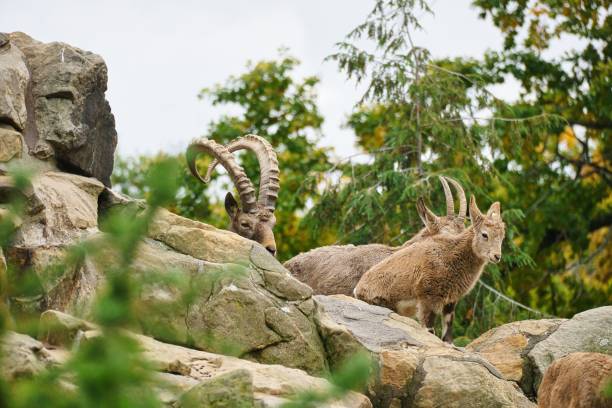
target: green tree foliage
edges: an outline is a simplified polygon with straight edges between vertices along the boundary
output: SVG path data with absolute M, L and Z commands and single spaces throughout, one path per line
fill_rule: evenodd
M 281 188 L 276 210 L 277 226 L 275 230 L 279 255 L 283 259 L 288 259 L 309 247 L 316 246 L 317 242 L 298 226 L 301 215 L 309 203 L 318 199 L 317 188 L 323 176 L 322 172 L 330 167 L 328 151 L 317 145 L 323 120 L 316 105 L 316 86 L 319 80 L 313 76 L 297 81 L 291 76 L 299 61 L 283 54 L 278 61 L 264 61 L 248 65 L 247 72 L 239 76 L 232 76 L 224 83 L 202 90 L 200 96 L 212 101 L 213 105 L 237 105 L 243 113 L 236 115 L 226 115 L 210 123 L 206 136 L 224 144 L 244 134 L 253 133 L 264 137 L 276 148 L 281 172 Z M 177 203 L 170 205 L 171 210 L 188 217 L 205 221 L 224 228 L 227 224 L 222 203 L 218 201 L 218 193 L 199 182 L 185 170 L 180 179 L 181 188 Z M 143 187 L 143 182 L 148 166 L 159 158 L 140 157 L 136 159 L 120 160 L 113 175 L 113 181 L 123 192 L 136 196 L 146 196 L 147 192 Z M 241 154 L 241 161 L 248 175 L 257 187 L 259 181 L 258 163 L 252 154 Z M 201 162 L 202 167 L 210 163 L 210 158 L 202 157 Z M 225 183 L 224 189 L 233 188 L 230 183 Z M 182 155 L 178 159 L 184 163 Z
M 304 222 L 317 228 L 320 219 L 334 219 L 344 242 L 385 241 L 396 245 L 420 227 L 412 206 L 417 195 L 435 193 L 431 198 L 441 211 L 443 200 L 431 177 L 441 173 L 454 176 L 476 196 L 482 209 L 495 200 L 501 201 L 508 230 L 502 266 L 489 266 L 484 279 L 491 284 L 479 286 L 460 306 L 456 330 L 471 337 L 496 324 L 533 314 L 499 295 L 503 292 L 547 313 L 565 316 L 606 303 L 610 296 L 610 164 L 609 121 L 612 102 L 610 95 L 610 20 L 602 3 L 514 2 L 475 1 L 485 16 L 493 15 L 495 24 L 506 34 L 505 51 L 487 53 L 482 60 L 466 59 L 433 60 L 427 51 L 412 43 L 412 33 L 420 28 L 415 14 L 430 11 L 426 3 L 414 0 L 379 0 L 365 22 L 349 33 L 346 40 L 338 44 L 338 53 L 330 56 L 349 77 L 366 85 L 365 97 L 347 122 L 357 135 L 358 145 L 371 154 L 371 163 L 343 166 L 341 183 L 330 187 Z M 542 52 L 553 38 L 566 34 L 577 36 L 586 44 L 583 51 L 573 50 L 559 58 L 547 60 Z M 510 74 L 521 82 L 520 99 L 512 104 L 500 100 L 491 93 L 488 86 L 503 82 Z M 522 45 L 516 45 L 521 30 L 528 32 Z

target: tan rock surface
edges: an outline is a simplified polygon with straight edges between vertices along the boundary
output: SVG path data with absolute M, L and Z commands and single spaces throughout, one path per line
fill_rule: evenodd
M 328 296 L 314 296 L 318 306 L 317 321 L 332 368 L 357 351 L 365 351 L 373 357 L 378 367 L 378 372 L 370 381 L 368 395 L 375 407 L 498 407 L 534 407 L 533 403 L 522 393 L 516 384 L 505 380 L 496 368 L 478 354 L 449 346 L 423 328 L 414 320 L 400 316 L 387 309 L 369 304 L 343 295 Z
M 496 367 L 506 379 L 520 383 L 524 376 L 523 372 L 526 358 L 526 354 L 535 343 L 553 332 L 561 323 L 564 319 L 544 319 L 540 320 L 529 320 L 513 322 L 491 329 L 467 345 L 466 350 L 473 351 L 481 355 Z

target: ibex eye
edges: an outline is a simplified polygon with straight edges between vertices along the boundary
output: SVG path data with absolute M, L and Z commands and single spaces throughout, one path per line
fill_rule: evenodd
M 246 222 L 242 222 L 244 223 L 241 223 L 241 226 L 244 228 L 250 228 L 250 224 Z
M 482 235 L 482 237 L 486 240 L 488 240 L 488 234 L 483 232 Z

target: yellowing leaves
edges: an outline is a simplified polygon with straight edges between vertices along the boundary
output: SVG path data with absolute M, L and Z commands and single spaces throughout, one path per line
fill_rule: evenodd
M 565 143 L 566 145 L 569 149 L 573 149 L 576 145 L 577 143 L 576 136 L 571 127 L 568 126 L 560 133 L 559 138 L 559 142 L 561 143 Z

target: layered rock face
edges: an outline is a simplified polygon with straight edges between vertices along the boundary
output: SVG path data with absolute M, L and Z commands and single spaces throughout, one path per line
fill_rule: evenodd
M 26 159 L 33 165 L 44 168 L 57 168 L 81 175 L 94 177 L 109 187 L 113 165 L 113 156 L 117 141 L 114 118 L 109 105 L 104 96 L 107 84 L 107 67 L 100 56 L 63 43 L 55 42 L 47 44 L 39 42 L 22 33 L 0 34 L 0 88 L 3 94 L 0 100 L 0 171 L 7 168 L 7 163 L 13 160 Z
M 324 391 L 330 384 L 324 379 L 310 376 L 301 370 L 275 365 L 267 365 L 164 343 L 143 335 L 132 333 L 131 337 L 135 340 L 156 371 L 158 381 L 162 384 L 155 391 L 162 402 L 170 407 L 277 407 L 300 391 L 311 390 Z M 0 369 L 0 376 L 10 380 L 36 374 L 51 366 L 63 364 L 70 356 L 76 345 L 75 341 L 78 335 L 78 344 L 83 344 L 99 335 L 96 325 L 56 311 L 49 310 L 41 315 L 41 342 L 23 334 L 10 333 L 0 340 L 0 348 L 9 358 L 5 359 Z M 372 408 L 371 403 L 365 396 L 351 392 L 340 400 L 330 402 L 326 406 L 330 408 Z
M 291 277 L 287 271 L 259 245 L 235 234 L 175 215 L 164 210 L 159 212 L 150 229 L 149 236 L 141 245 L 133 264 L 135 273 L 161 273 L 179 271 L 194 285 L 201 287 L 203 292 L 190 305 L 181 303 L 183 294 L 170 285 L 158 284 L 146 289 L 142 296 L 142 305 L 152 312 L 142 314 L 141 323 L 144 332 L 181 344 L 190 344 L 200 349 L 219 351 L 229 344 L 237 355 L 262 362 L 300 368 L 314 374 L 324 374 L 328 368 L 323 346 L 314 321 L 314 307 L 310 288 Z M 36 176 L 28 193 L 28 214 L 16 235 L 13 246 L 7 250 L 8 261 L 37 275 L 38 291 L 12 300 L 16 305 L 28 310 L 54 309 L 86 318 L 90 317 L 95 296 L 104 283 L 104 272 L 113 256 L 105 257 L 103 263 L 92 257 L 71 268 L 65 268 L 58 274 L 48 266 L 61 262 L 68 248 L 77 242 L 98 240 L 105 235 L 98 227 L 98 198 L 104 187 L 95 179 L 65 173 L 47 172 Z

